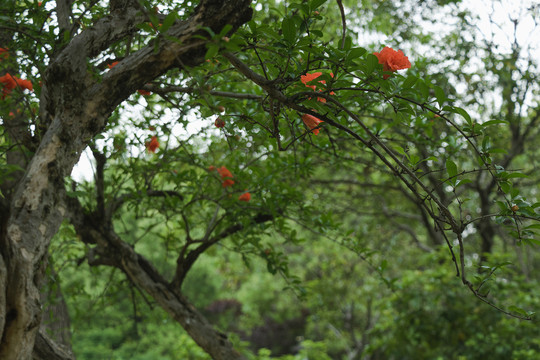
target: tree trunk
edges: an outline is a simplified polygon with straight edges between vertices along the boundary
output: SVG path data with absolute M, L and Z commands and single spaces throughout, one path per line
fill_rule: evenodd
M 41 294 L 41 300 L 44 308 L 42 321 L 40 325 L 40 332 L 47 335 L 50 339 L 68 351 L 72 353 L 71 344 L 70 318 L 66 302 L 60 287 L 60 281 L 52 263 L 49 263 L 47 270 L 48 275 L 47 278 L 49 279 L 42 289 Z
M 34 136 L 40 140 L 28 164 L 24 164 L 24 173 L 16 183 L 7 199 L 0 200 L 0 360 L 32 359 L 35 343 L 39 348 L 35 355 L 61 359 L 69 358 L 54 342 L 40 333 L 36 340 L 41 321 L 41 304 L 40 293 L 47 264 L 47 252 L 50 240 L 54 236 L 67 213 L 61 202 L 64 197 L 64 177 L 69 175 L 82 152 L 94 136 L 102 132 L 112 111 L 132 93 L 171 68 L 197 65 L 204 61 L 208 32 L 202 29 L 208 27 L 217 33 L 227 24 L 233 25 L 233 31 L 251 18 L 250 0 L 202 0 L 189 19 L 170 26 L 167 35 L 180 41 L 162 40 L 156 45 L 152 43 L 122 60 L 121 65 L 105 73 L 98 82 L 93 73 L 100 71 L 87 62 L 136 30 L 137 25 L 148 20 L 140 10 L 134 6 L 101 19 L 75 36 L 52 57 L 42 79 L 40 106 L 40 125 L 44 128 Z M 217 332 L 193 331 L 192 335 L 202 347 L 209 343 L 205 337 L 219 336 Z M 185 328 L 195 328 L 199 319 L 188 312 L 184 322 Z M 217 359 L 225 359 L 220 349 L 204 349 Z M 226 339 L 212 339 L 211 343 L 226 348 L 231 347 Z M 188 310 L 188 304 L 182 304 Z

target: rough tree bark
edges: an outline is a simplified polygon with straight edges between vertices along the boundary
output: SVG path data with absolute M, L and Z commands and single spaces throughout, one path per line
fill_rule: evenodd
M 72 357 L 60 349 L 54 342 L 38 332 L 41 320 L 40 290 L 47 261 L 47 252 L 50 240 L 57 231 L 68 210 L 62 203 L 64 196 L 64 177 L 70 174 L 81 153 L 93 137 L 103 130 L 112 111 L 132 93 L 171 68 L 183 68 L 201 63 L 204 59 L 207 32 L 201 29 L 208 26 L 217 33 L 227 24 L 232 24 L 232 32 L 251 18 L 250 0 L 202 0 L 189 18 L 174 24 L 166 33 L 180 41 L 161 39 L 158 45 L 151 44 L 127 57 L 97 81 L 88 62 L 110 46 L 137 30 L 136 25 L 148 20 L 141 9 L 133 5 L 97 20 L 94 25 L 78 33 L 62 48 L 56 51 L 42 78 L 43 85 L 40 100 L 40 127 L 43 131 L 33 145 L 14 138 L 20 146 L 24 145 L 34 153 L 29 161 L 13 160 L 24 169 L 8 196 L 0 201 L 0 357 L 7 360 L 36 358 L 65 359 Z M 220 334 L 202 331 L 191 335 L 214 359 L 230 359 L 239 358 L 226 338 L 206 339 Z M 188 303 L 176 301 L 177 312 L 186 324 L 205 320 L 193 315 Z M 133 279 L 142 274 L 138 273 L 141 263 L 135 255 L 125 253 L 129 249 L 117 249 L 133 262 L 125 264 Z M 63 1 L 58 10 L 59 23 L 67 30 L 70 23 L 70 1 Z M 159 287 L 154 291 L 165 291 Z
M 39 331 L 45 334 L 53 341 L 62 346 L 67 350 L 71 351 L 71 335 L 70 328 L 71 324 L 67 305 L 60 287 L 60 280 L 56 271 L 53 263 L 49 262 L 47 271 L 47 276 L 48 280 L 41 290 L 41 296 L 42 308 L 44 309 Z

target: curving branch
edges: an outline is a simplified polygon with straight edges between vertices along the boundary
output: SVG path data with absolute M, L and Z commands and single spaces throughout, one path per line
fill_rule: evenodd
M 180 324 L 201 348 L 217 360 L 244 359 L 242 355 L 235 350 L 230 342 L 224 334 L 214 329 L 211 325 L 182 294 L 180 288 L 173 284 L 169 284 L 149 260 L 140 254 L 129 244 L 124 241 L 110 226 L 96 221 L 92 214 L 85 211 L 77 199 L 65 198 L 65 204 L 69 211 L 68 217 L 83 242 L 90 245 L 97 245 L 91 249 L 88 258 L 89 264 L 93 266 L 104 265 L 114 267 L 122 270 L 132 284 L 149 295 L 176 321 Z M 218 236 L 215 242 L 221 240 Z
M 151 85 L 146 84 L 143 89 L 159 94 L 174 93 L 172 92 L 181 93 L 185 93 L 190 94 L 195 93 L 199 93 L 202 89 L 195 87 L 185 87 L 170 85 L 159 87 L 161 86 Z M 254 100 L 261 100 L 264 98 L 262 96 L 254 94 L 242 93 L 237 93 L 222 91 L 210 90 L 206 92 L 211 95 L 221 97 L 241 99 Z
M 192 243 L 203 242 L 193 250 L 192 250 L 185 256 L 181 253 L 177 260 L 177 266 L 174 278 L 171 282 L 171 285 L 175 288 L 180 288 L 189 270 L 201 254 L 213 245 L 226 238 L 245 229 L 244 224 L 235 224 L 225 229 L 220 233 L 213 237 L 198 241 L 196 240 Z M 253 224 L 259 224 L 274 220 L 274 215 L 261 213 L 254 216 L 252 220 Z
M 341 49 L 344 49 L 345 46 L 346 36 L 347 25 L 346 22 L 345 10 L 343 4 L 341 0 L 336 0 L 336 1 L 338 4 L 340 11 L 342 23 L 342 34 L 341 45 Z
M 71 20 L 72 12 L 71 7 L 74 0 L 57 0 L 56 3 L 56 10 L 59 28 L 60 28 L 61 32 L 68 31 L 71 26 Z
M 34 348 L 32 356 L 33 360 L 75 360 L 75 356 L 69 351 L 65 349 L 61 346 L 48 337 L 41 331 L 39 331 L 36 337 Z

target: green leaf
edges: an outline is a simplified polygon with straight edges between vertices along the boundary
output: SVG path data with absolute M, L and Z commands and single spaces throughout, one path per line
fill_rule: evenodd
M 328 0 L 312 0 L 310 4 L 311 11 L 316 9 L 326 2 Z
M 509 193 L 511 189 L 511 184 L 506 181 L 500 183 L 500 186 L 503 192 L 507 194 L 508 193 Z
M 463 180 L 458 180 L 455 185 L 455 187 L 458 187 L 465 184 L 472 183 L 472 180 L 468 179 L 461 179 Z
M 403 148 L 401 146 L 397 145 L 395 147 L 396 152 L 397 152 L 402 155 L 405 155 L 406 157 L 407 154 Z
M 448 175 L 451 178 L 455 177 L 457 174 L 457 166 L 452 160 L 448 159 L 446 161 L 446 167 Z
M 345 41 L 343 48 L 344 51 L 349 51 L 351 49 L 353 42 L 352 38 L 350 36 L 346 36 Z M 341 42 L 341 38 L 339 41 L 340 47 L 341 49 L 342 40 Z
M 425 100 L 429 97 L 429 88 L 427 84 L 421 79 L 418 79 L 418 80 L 415 85 L 415 89 L 420 93 L 422 99 Z
M 507 121 L 503 120 L 490 120 L 481 124 L 481 126 L 485 128 L 486 127 L 498 124 L 507 124 Z
M 258 28 L 257 23 L 253 20 L 252 20 L 248 22 L 248 25 L 250 29 L 253 34 L 257 34 L 258 30 Z
M 404 89 L 408 89 L 412 87 L 417 81 L 419 79 L 415 76 L 411 75 L 406 78 L 407 79 L 403 82 L 402 87 Z
M 289 5 L 289 9 L 299 9 L 302 13 L 304 15 L 310 15 L 310 10 L 309 5 L 305 4 L 302 4 L 294 3 Z M 282 17 L 284 16 L 280 16 L 280 18 Z
M 532 238 L 521 239 L 527 245 L 532 246 L 537 245 L 535 246 L 540 246 L 540 240 L 539 240 Z
M 292 44 L 296 38 L 296 34 L 297 30 L 296 25 L 293 19 L 289 17 L 287 17 L 283 19 L 282 24 L 282 33 L 284 38 L 288 43 Z
M 71 37 L 71 36 L 70 32 L 66 30 L 67 31 L 64 31 L 63 35 L 63 39 L 65 43 L 69 42 L 69 41 Z
M 470 127 L 471 126 L 474 125 L 470 116 L 464 109 L 457 107 L 450 106 L 446 106 L 442 109 L 445 111 L 449 111 L 453 113 L 461 115 L 466 121 Z
M 215 34 L 213 30 L 209 27 L 201 27 L 201 29 L 207 31 L 211 38 L 214 38 L 215 36 Z
M 418 155 L 412 154 L 408 157 L 409 159 L 409 161 L 412 166 L 415 166 L 420 161 L 420 157 Z
M 507 150 L 502 149 L 498 148 L 490 148 L 489 151 L 489 153 L 494 153 L 492 154 L 497 153 L 506 154 L 508 153 Z
M 482 142 L 482 150 L 486 152 L 489 150 L 491 145 L 490 138 L 487 134 L 483 139 Z
M 232 25 L 228 24 L 226 24 L 222 29 L 218 35 L 216 36 L 220 38 L 221 38 L 227 35 L 227 33 L 229 33 L 232 28 Z
M 500 211 L 505 212 L 509 209 L 508 208 L 507 204 L 501 201 L 496 201 L 496 203 L 499 207 Z
M 177 15 L 175 12 L 171 11 L 166 17 L 163 22 L 160 28 L 158 29 L 162 32 L 164 32 L 168 30 L 172 24 L 174 24 L 175 21 L 177 17 Z
M 213 58 L 219 51 L 219 46 L 216 44 L 211 43 L 205 55 L 205 59 L 207 60 Z
M 530 177 L 527 175 L 522 173 L 516 172 L 515 173 L 511 173 L 506 176 L 506 178 L 510 179 L 513 178 L 525 178 Z
M 446 96 L 442 88 L 436 85 L 432 87 L 434 88 L 433 89 L 438 103 L 440 107 L 442 107 L 444 102 L 447 100 Z
M 528 316 L 528 312 L 523 309 L 513 305 L 512 305 L 508 307 L 508 311 L 509 310 L 513 312 L 514 312 L 523 316 Z
M 350 50 L 347 56 L 347 60 L 352 60 L 357 59 L 363 56 L 367 51 L 366 49 L 362 48 L 354 48 Z
M 372 54 L 368 54 L 366 58 L 367 68 L 367 74 L 371 74 L 376 68 L 379 64 L 378 58 L 374 55 Z

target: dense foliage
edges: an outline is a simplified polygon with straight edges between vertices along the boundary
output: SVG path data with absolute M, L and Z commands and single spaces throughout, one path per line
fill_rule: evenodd
M 539 75 L 535 44 L 517 37 L 519 26 L 540 19 L 540 6 L 532 4 L 513 15 L 506 46 L 478 27 L 479 21 L 460 1 L 253 1 L 253 17 L 217 29 L 207 25 L 189 39 L 181 33 L 195 16 L 216 2 L 123 1 L 98 2 L 78 1 L 58 2 L 14 1 L 2 6 L 9 15 L 0 17 L 1 116 L 0 156 L 2 214 L 11 214 L 33 158 L 55 127 L 50 119 L 70 100 L 92 95 L 49 89 L 59 77 L 54 67 L 63 51 L 104 19 L 120 22 L 133 11 L 135 24 L 104 48 L 84 58 L 88 88 L 113 81 L 110 96 L 119 102 L 104 110 L 103 127 L 87 125 L 88 136 L 74 141 L 87 147 L 81 158 L 92 157 L 93 178 L 82 178 L 80 169 L 61 179 L 65 197 L 50 206 L 67 208 L 62 224 L 48 248 L 48 266 L 42 291 L 46 318 L 62 324 L 45 329 L 52 339 L 70 348 L 79 359 L 209 359 L 216 356 L 174 309 L 171 298 L 225 332 L 239 355 L 251 359 L 530 359 L 540 356 L 537 310 L 540 304 L 538 236 L 540 225 L 538 142 L 540 138 Z M 153 72 L 168 55 L 167 48 L 193 42 L 204 50 Z M 68 17 L 60 18 L 61 6 L 71 6 Z M 78 120 L 74 117 L 59 121 L 66 128 Z M 62 99 L 51 106 L 56 90 Z M 57 312 L 66 303 L 67 314 Z

